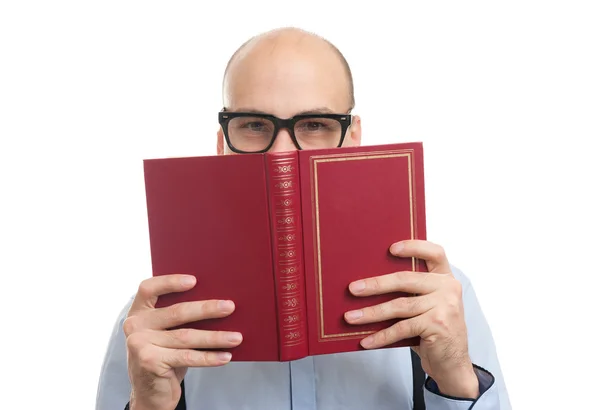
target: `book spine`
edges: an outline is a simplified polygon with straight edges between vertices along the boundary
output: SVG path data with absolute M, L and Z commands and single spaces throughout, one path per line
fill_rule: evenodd
M 265 154 L 269 197 L 272 237 L 275 293 L 277 300 L 277 308 L 280 361 L 286 361 L 294 360 L 307 356 L 308 352 L 304 278 L 302 222 L 298 157 L 297 152 L 285 152 L 283 153 L 269 153 Z

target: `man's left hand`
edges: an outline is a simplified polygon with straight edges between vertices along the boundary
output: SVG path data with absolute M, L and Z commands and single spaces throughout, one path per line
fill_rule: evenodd
M 423 369 L 437 384 L 441 392 L 446 395 L 461 398 L 477 398 L 479 394 L 479 385 L 468 351 L 467 329 L 464 317 L 461 283 L 453 276 L 443 248 L 428 241 L 409 240 L 393 244 L 390 248 L 390 252 L 397 257 L 414 257 L 425 260 L 429 272 L 398 272 L 354 282 L 350 284 L 350 291 L 356 296 L 366 296 L 396 292 L 404 292 L 418 295 L 399 298 L 374 306 L 346 313 L 346 320 L 351 324 L 362 324 L 385 321 L 391 319 L 404 319 L 385 329 L 371 335 L 360 342 L 365 349 L 379 348 L 412 337 L 420 336 L 420 345 L 414 349 L 420 357 Z

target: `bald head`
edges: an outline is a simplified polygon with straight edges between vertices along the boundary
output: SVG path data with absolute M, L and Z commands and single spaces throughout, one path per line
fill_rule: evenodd
M 286 106 L 292 112 L 296 106 L 301 109 L 300 104 L 291 103 L 301 96 L 309 111 L 311 103 L 316 108 L 326 108 L 330 111 L 349 112 L 354 106 L 354 89 L 351 71 L 345 57 L 333 44 L 319 36 L 297 28 L 284 28 L 263 33 L 248 40 L 233 54 L 227 65 L 223 80 L 223 102 L 226 109 L 250 108 L 262 111 L 256 104 L 274 105 L 279 107 Z

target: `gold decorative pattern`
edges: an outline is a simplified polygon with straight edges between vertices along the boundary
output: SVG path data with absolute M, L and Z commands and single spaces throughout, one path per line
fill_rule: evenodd
M 293 187 L 293 181 L 283 181 L 276 184 L 275 187 L 279 189 L 288 189 Z
M 294 274 L 297 273 L 297 267 L 295 266 L 287 268 L 281 270 L 280 273 L 282 273 L 284 275 Z
M 280 206 L 284 207 L 288 207 L 292 205 L 293 203 L 292 199 L 287 198 L 287 199 L 282 200 L 277 204 Z
M 284 301 L 284 306 L 291 308 L 297 307 L 299 305 L 299 301 L 296 297 L 289 299 Z
M 294 234 L 288 234 L 286 235 L 278 237 L 279 241 L 288 242 L 293 241 L 296 239 L 296 235 Z
M 283 218 L 278 220 L 278 224 L 280 224 L 289 225 L 294 223 L 294 217 L 290 216 L 290 217 Z
M 297 283 L 293 282 L 295 283 L 288 283 L 283 286 L 282 285 L 282 290 L 287 291 L 289 291 L 297 289 Z
M 296 314 L 292 315 L 288 315 L 284 320 L 285 322 L 290 324 L 297 323 L 300 319 L 300 315 Z
M 318 293 L 317 302 L 317 310 L 319 314 L 319 340 L 323 341 L 332 340 L 338 340 L 346 338 L 361 338 L 368 334 L 375 333 L 371 331 L 367 331 L 331 334 L 326 334 L 324 326 L 323 297 L 322 278 L 321 255 L 320 232 L 318 189 L 318 164 L 328 162 L 379 159 L 405 157 L 407 160 L 409 191 L 411 240 L 414 236 L 416 221 L 414 220 L 413 181 L 413 161 L 414 151 L 411 149 L 388 152 L 372 152 L 367 154 L 363 153 L 358 154 L 354 153 L 342 155 L 337 154 L 312 157 L 311 182 L 311 188 L 313 195 L 313 207 L 315 230 L 317 274 L 317 289 Z M 413 271 L 416 271 L 416 258 L 412 257 L 412 264 Z
M 279 173 L 289 173 L 293 171 L 294 169 L 295 168 L 291 165 L 278 165 L 274 170 L 274 172 Z
M 295 251 L 291 250 L 292 251 L 283 252 L 279 254 L 280 257 L 291 258 L 292 258 L 296 255 Z
M 285 338 L 289 340 L 295 340 L 300 338 L 301 336 L 301 332 L 299 331 L 293 331 L 286 334 Z
M 274 261 L 275 265 L 279 322 L 280 326 L 283 330 L 280 337 L 280 346 L 287 349 L 306 343 L 304 290 L 300 275 L 302 271 L 302 235 L 300 229 L 301 220 L 300 209 L 300 202 L 297 198 L 299 186 L 298 163 L 298 156 L 296 152 L 281 154 L 267 155 L 270 191 L 271 221 L 274 230 L 273 237 Z M 285 356 L 285 350 L 281 354 Z

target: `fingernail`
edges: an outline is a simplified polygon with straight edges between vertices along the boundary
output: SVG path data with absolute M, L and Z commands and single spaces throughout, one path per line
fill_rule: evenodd
M 184 276 L 183 278 L 182 276 L 181 282 L 183 286 L 190 286 L 196 283 L 196 278 L 193 276 Z
M 349 320 L 355 320 L 360 318 L 364 315 L 363 314 L 362 310 L 353 310 L 355 311 L 350 311 L 346 313 L 346 318 Z
M 230 361 L 232 356 L 231 353 L 227 352 L 219 352 L 217 355 L 218 360 L 222 362 L 226 362 Z
M 242 335 L 239 333 L 229 333 L 227 336 L 227 340 L 230 342 L 237 343 L 241 342 L 242 338 Z
M 390 248 L 390 252 L 394 254 L 398 254 L 399 253 L 404 249 L 404 244 L 401 242 L 400 242 L 393 244 Z
M 234 308 L 234 305 L 232 301 L 228 301 L 222 300 L 218 302 L 218 309 L 225 312 L 230 311 Z
M 359 281 L 351 283 L 350 288 L 350 290 L 354 293 L 359 293 L 365 290 L 366 286 L 366 285 L 365 281 Z
M 361 341 L 361 345 L 366 348 L 370 346 L 374 343 L 374 338 L 373 336 L 369 336 Z

